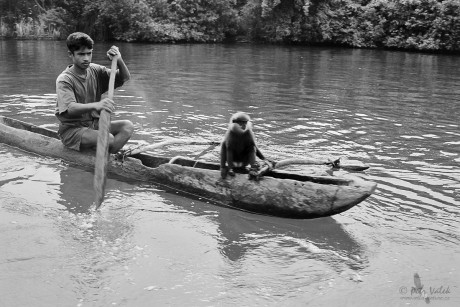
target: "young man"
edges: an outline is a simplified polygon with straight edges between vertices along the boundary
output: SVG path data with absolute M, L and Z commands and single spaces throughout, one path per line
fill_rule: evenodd
M 102 94 L 108 91 L 109 80 L 111 70 L 103 66 L 91 62 L 94 41 L 86 34 L 78 32 L 68 35 L 67 42 L 68 52 L 73 64 L 69 65 L 57 78 L 56 83 L 57 102 L 55 113 L 60 122 L 58 133 L 64 145 L 75 150 L 80 150 L 97 147 L 98 125 L 99 115 L 102 109 L 112 113 L 115 109 L 114 101 L 108 98 L 101 99 Z M 134 130 L 133 124 L 128 120 L 113 120 L 110 125 L 109 146 L 110 153 L 117 153 L 127 142 L 132 135 Z M 130 73 L 117 47 L 113 45 L 107 53 L 109 59 L 118 55 L 115 88 L 120 86 L 130 79 Z

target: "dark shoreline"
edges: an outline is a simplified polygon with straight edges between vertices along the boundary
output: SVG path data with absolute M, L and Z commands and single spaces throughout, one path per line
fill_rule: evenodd
M 0 40 L 57 40 L 55 41 L 63 40 L 52 36 L 24 36 L 18 37 L 4 36 L 0 36 Z
M 265 45 L 301 47 L 317 47 L 340 48 L 351 49 L 374 50 L 401 52 L 427 54 L 450 55 L 460 55 L 460 50 L 448 51 L 450 50 L 428 50 L 410 49 L 398 48 L 376 47 L 354 47 L 341 44 L 323 43 L 286 43 L 282 44 L 278 43 L 261 42 L 261 41 L 236 40 L 234 41 L 229 41 L 217 43 L 213 42 L 206 43 L 200 42 L 201 43 L 186 42 L 164 43 L 144 42 L 140 41 L 132 42 L 128 42 L 134 44 L 138 43 L 143 44 L 238 44 L 261 45 Z M 61 41 L 66 39 L 49 36 L 23 36 L 19 37 L 5 36 L 0 36 L 0 41 L 14 40 L 19 41 L 33 40 L 56 41 Z

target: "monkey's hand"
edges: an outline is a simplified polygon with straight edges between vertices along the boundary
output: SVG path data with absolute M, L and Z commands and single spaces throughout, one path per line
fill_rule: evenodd
M 231 177 L 235 176 L 235 174 L 233 170 L 233 169 L 230 168 L 228 171 L 228 175 L 233 176 Z
M 326 165 L 329 165 L 333 167 L 334 168 L 339 168 L 340 166 L 340 158 L 339 158 L 335 160 L 328 159 L 328 162 L 326 162 Z

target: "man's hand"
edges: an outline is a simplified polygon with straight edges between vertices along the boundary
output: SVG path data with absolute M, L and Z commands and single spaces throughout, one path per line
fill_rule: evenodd
M 105 110 L 109 112 L 110 113 L 114 112 L 115 108 L 115 105 L 113 100 L 108 98 L 105 98 L 100 101 L 96 103 L 96 111 L 101 112 L 99 111 Z
M 119 47 L 113 46 L 107 51 L 107 55 L 110 61 L 111 60 L 112 60 L 114 56 L 118 56 L 120 60 L 121 58 L 121 54 L 118 48 Z

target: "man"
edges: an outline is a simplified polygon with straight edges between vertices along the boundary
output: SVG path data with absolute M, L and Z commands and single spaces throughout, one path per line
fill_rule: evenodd
M 103 109 L 111 113 L 116 109 L 113 100 L 107 98 L 101 99 L 102 94 L 108 91 L 108 87 L 111 69 L 91 62 L 94 42 L 87 34 L 77 32 L 69 35 L 67 41 L 68 53 L 73 62 L 57 77 L 56 84 L 57 101 L 55 113 L 60 122 L 58 133 L 63 143 L 66 147 L 76 150 L 93 149 L 97 146 L 99 114 Z M 129 120 L 113 120 L 110 125 L 109 148 L 110 153 L 117 153 L 127 142 L 133 134 L 134 126 Z M 130 73 L 117 47 L 113 45 L 107 53 L 109 59 L 118 55 L 115 88 L 120 86 L 130 79 Z

